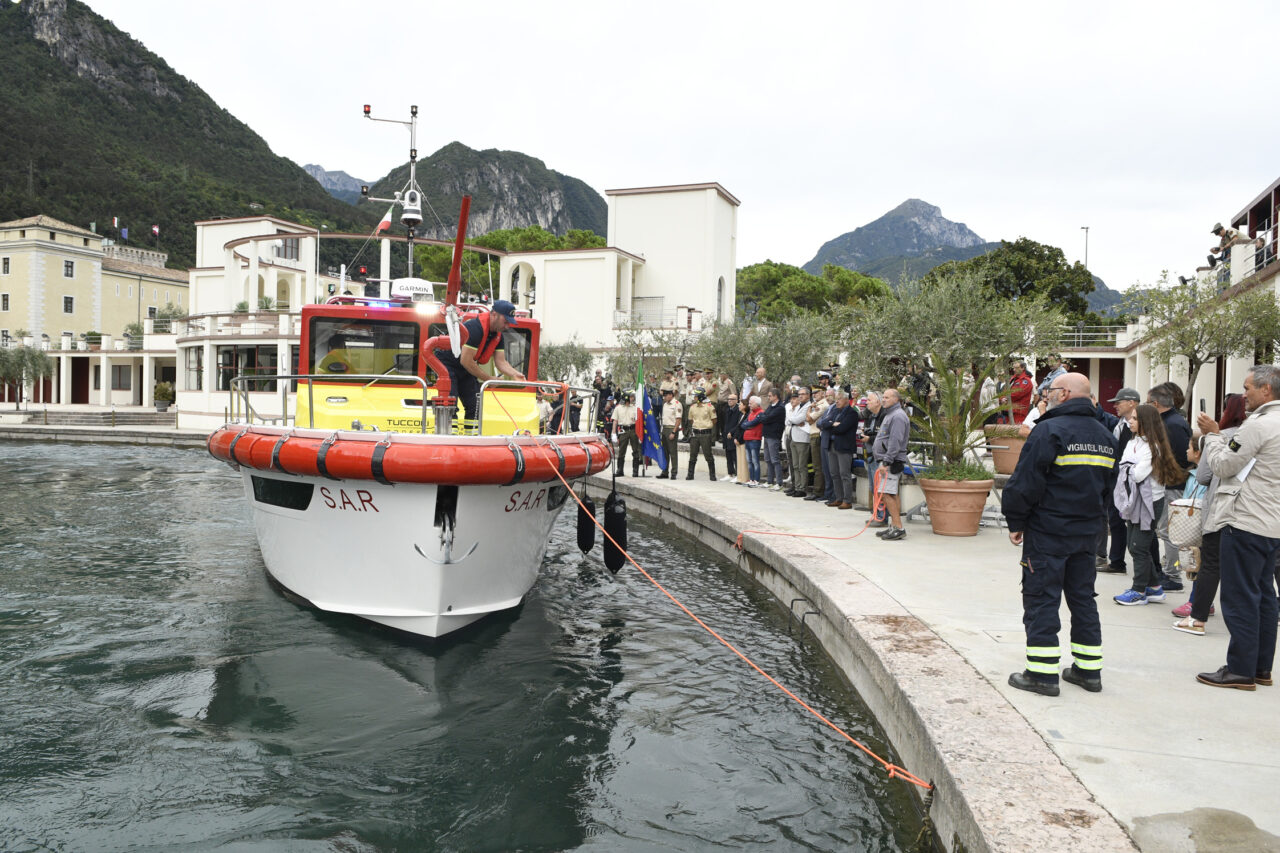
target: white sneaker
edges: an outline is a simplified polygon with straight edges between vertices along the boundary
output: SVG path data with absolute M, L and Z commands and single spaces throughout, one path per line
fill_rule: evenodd
M 723 482 L 727 482 L 735 480 L 736 478 L 730 475 L 727 475 L 719 479 Z
M 756 488 L 760 485 L 757 481 L 751 480 L 745 484 L 750 488 Z
M 777 484 L 773 484 L 775 485 L 770 486 L 770 490 L 775 491 L 781 491 L 782 487 Z

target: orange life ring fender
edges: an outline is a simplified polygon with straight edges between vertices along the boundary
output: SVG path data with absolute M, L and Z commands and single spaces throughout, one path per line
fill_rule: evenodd
M 611 445 L 595 435 L 555 441 L 560 453 L 547 445 L 547 438 L 515 442 L 516 452 L 511 444 L 381 442 L 377 440 L 288 435 L 277 432 L 256 432 L 251 428 L 227 426 L 214 431 L 207 440 L 208 451 L 217 459 L 253 469 L 346 480 L 384 480 L 391 483 L 425 483 L 455 485 L 496 484 L 555 481 L 558 469 L 567 480 L 605 470 L 612 460 Z

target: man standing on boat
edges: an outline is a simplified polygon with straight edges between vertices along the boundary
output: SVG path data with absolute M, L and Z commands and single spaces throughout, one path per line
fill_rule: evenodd
M 496 300 L 489 312 L 465 321 L 461 326 L 461 356 L 455 357 L 449 348 L 438 351 L 438 357 L 448 371 L 454 396 L 463 402 L 466 422 L 475 423 L 481 383 L 495 377 L 484 367 L 492 361 L 500 374 L 514 380 L 524 380 L 525 376 L 508 363 L 504 355 L 503 334 L 507 328 L 518 326 L 513 303 L 506 300 Z

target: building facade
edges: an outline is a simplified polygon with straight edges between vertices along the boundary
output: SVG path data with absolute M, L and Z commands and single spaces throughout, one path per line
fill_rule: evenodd
M 100 234 L 42 215 L 0 223 L 0 346 L 32 345 L 47 351 L 54 364 L 54 376 L 28 389 L 23 398 L 38 403 L 70 403 L 132 405 L 150 404 L 154 382 L 175 378 L 172 340 L 144 339 L 143 328 L 155 329 L 154 319 L 161 310 L 189 311 L 189 277 L 185 271 L 168 269 L 166 253 L 117 244 Z M 12 401 L 18 396 L 16 387 L 0 388 L 0 401 Z

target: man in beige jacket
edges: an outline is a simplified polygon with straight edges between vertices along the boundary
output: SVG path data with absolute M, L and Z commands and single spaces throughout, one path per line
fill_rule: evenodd
M 1204 454 L 1214 475 L 1221 480 L 1204 529 L 1220 531 L 1221 598 L 1224 620 L 1230 633 L 1226 665 L 1211 673 L 1199 673 L 1197 681 L 1212 686 L 1254 691 L 1256 684 L 1271 685 L 1277 635 L 1278 609 L 1275 572 L 1280 548 L 1280 367 L 1260 364 L 1250 370 L 1244 381 L 1244 395 L 1249 416 L 1230 441 L 1224 441 L 1214 420 L 1203 412 L 1196 423 L 1205 437 Z

